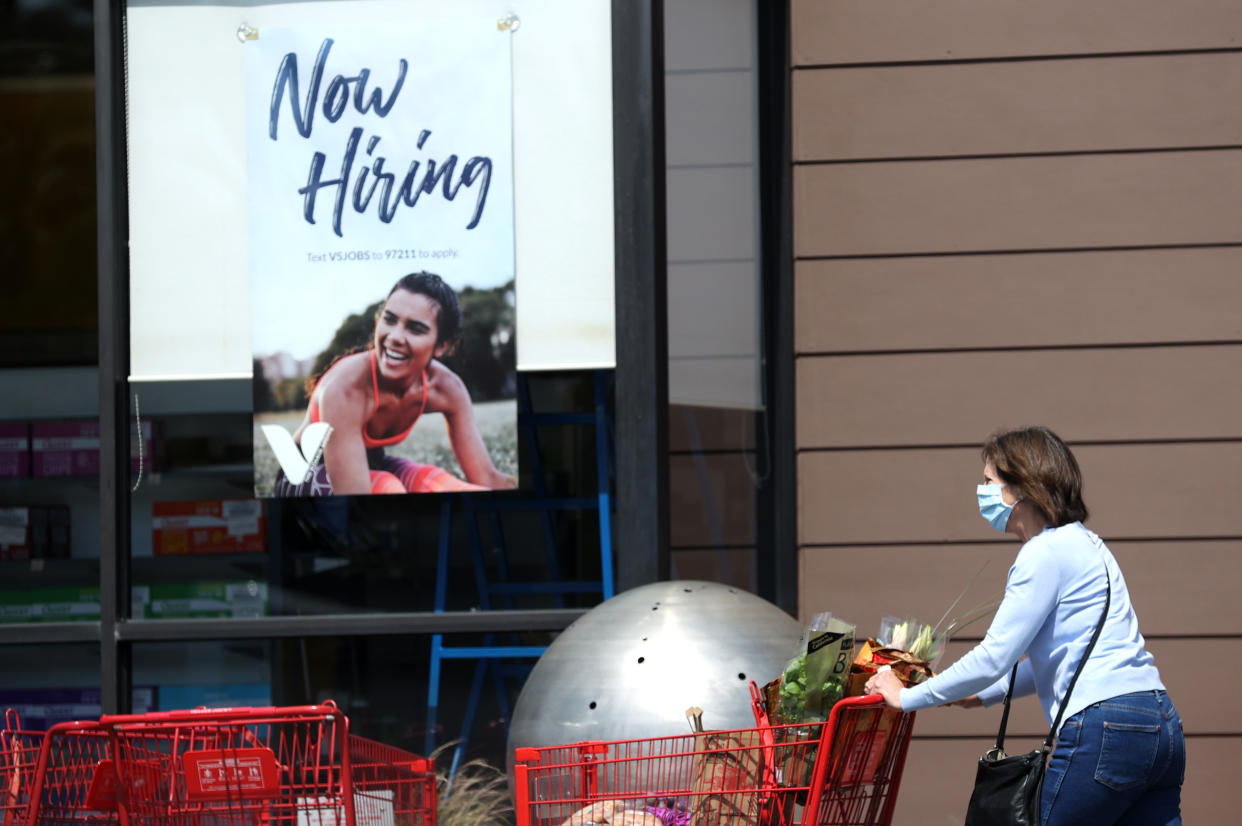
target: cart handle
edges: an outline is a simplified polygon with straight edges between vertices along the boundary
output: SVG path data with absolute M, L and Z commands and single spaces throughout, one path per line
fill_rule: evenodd
M 515 749 L 515 763 L 536 763 L 540 762 L 541 756 L 540 748 L 532 747 L 519 747 Z
M 130 714 L 102 715 L 99 719 L 99 725 L 108 728 L 133 724 L 171 723 L 205 721 L 210 722 L 231 721 L 275 717 L 333 717 L 341 713 L 334 701 L 328 700 L 321 704 L 315 705 L 276 707 L 231 707 L 215 708 L 199 707 L 192 709 Z
M 884 701 L 883 696 L 879 694 L 867 694 L 842 698 L 834 704 L 829 720 L 832 721 L 833 716 L 839 716 L 838 708 L 863 707 L 870 706 L 883 705 Z
M 67 721 L 54 724 L 47 733 L 59 733 L 67 731 L 95 731 L 104 734 L 104 729 L 98 722 L 90 720 L 83 721 Z

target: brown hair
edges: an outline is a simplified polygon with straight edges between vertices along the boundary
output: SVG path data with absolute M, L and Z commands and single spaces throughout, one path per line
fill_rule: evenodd
M 456 345 L 462 336 L 463 316 L 456 291 L 437 274 L 422 271 L 408 274 L 399 279 L 389 292 L 388 297 L 401 290 L 424 295 L 436 304 L 437 330 L 437 345 L 447 343 L 451 351 Z M 375 316 L 377 320 L 384 307 L 382 302 Z
M 1067 445 L 1047 427 L 1038 426 L 997 432 L 986 440 L 981 451 L 983 460 L 993 464 L 1001 481 L 1015 489 L 1021 497 L 1037 507 L 1053 527 L 1059 527 L 1076 521 L 1085 522 L 1089 515 L 1082 498 L 1082 477 L 1077 461 Z
M 437 345 L 447 344 L 446 354 L 452 354 L 462 338 L 463 316 L 457 294 L 439 275 L 423 271 L 405 275 L 394 284 L 384 300 L 374 305 L 374 314 L 368 329 L 366 343 L 355 343 L 341 349 L 325 360 L 323 351 L 316 360 L 316 364 L 323 364 L 319 369 L 312 369 L 304 384 L 304 392 L 308 398 L 313 394 L 320 380 L 339 361 L 348 356 L 373 349 L 375 328 L 388 299 L 399 290 L 424 295 L 436 304 L 437 332 Z M 329 349 L 342 346 L 338 341 L 347 325 L 343 323 L 329 345 Z M 353 321 L 358 316 L 351 316 L 347 321 Z

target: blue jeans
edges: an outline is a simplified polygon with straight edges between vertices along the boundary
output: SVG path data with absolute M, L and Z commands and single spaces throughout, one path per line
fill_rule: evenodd
M 1064 722 L 1046 772 L 1041 799 L 1041 826 L 1110 826 L 1181 826 L 1180 797 L 1185 767 L 1185 746 L 1180 716 L 1164 691 L 1146 691 L 1118 696 L 1090 706 Z

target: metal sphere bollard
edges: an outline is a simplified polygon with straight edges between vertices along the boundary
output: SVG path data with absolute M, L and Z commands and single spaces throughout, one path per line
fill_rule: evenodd
M 513 714 L 507 751 L 511 778 L 514 748 L 567 744 L 587 740 L 614 740 L 665 736 L 690 732 L 685 713 L 688 706 L 702 707 L 705 728 L 726 729 L 754 727 L 748 682 L 764 683 L 779 676 L 800 641 L 802 629 L 798 621 L 774 605 L 740 588 L 702 581 L 667 581 L 636 587 L 598 605 L 560 634 L 538 661 L 524 685 Z

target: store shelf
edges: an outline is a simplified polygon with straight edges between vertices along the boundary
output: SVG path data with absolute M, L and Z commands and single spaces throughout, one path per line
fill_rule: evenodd
M 218 379 L 156 381 L 135 382 L 130 385 L 131 396 L 137 394 L 139 410 L 143 414 L 152 416 L 233 413 L 251 413 L 253 409 L 252 394 L 252 381 L 248 378 L 222 378 Z
M 97 367 L 67 367 L 13 368 L 0 369 L 0 421 L 69 418 L 93 418 L 98 416 L 99 374 Z M 131 413 L 134 393 L 138 396 L 138 408 L 143 416 L 252 412 L 252 381 L 247 378 L 222 378 L 217 379 L 153 381 L 136 382 L 130 385 Z
M 48 367 L 44 368 L 12 368 L 0 370 L 0 421 L 66 418 L 93 418 L 98 416 L 99 375 L 96 367 Z
M 257 578 L 266 578 L 269 561 L 267 553 L 208 554 L 133 557 L 131 580 L 134 584 L 163 584 L 193 581 L 241 581 Z M 5 591 L 39 587 L 91 587 L 99 585 L 99 559 L 54 558 L 50 559 L 0 560 L 0 581 Z
M 181 468 L 144 473 L 140 480 L 135 476 L 132 481 L 137 482 L 137 489 L 132 491 L 134 504 L 144 506 L 156 501 L 219 498 L 252 498 L 254 489 L 253 466 L 249 464 L 223 464 Z
M 253 474 L 252 466 L 248 464 L 222 464 L 170 469 L 159 471 L 144 471 L 140 481 L 137 474 L 131 474 L 130 483 L 140 482 L 137 495 L 145 488 L 175 485 L 183 483 L 199 484 L 242 479 L 250 480 Z M 26 491 L 38 492 L 45 489 L 53 491 L 86 490 L 98 496 L 98 476 L 88 475 L 50 476 L 0 477 L 0 500 L 9 499 Z
M 67 498 L 78 498 L 83 491 L 88 492 L 94 497 L 98 497 L 98 476 L 70 476 L 48 477 L 0 477 L 0 503 L 19 504 L 44 504 L 61 501 Z M 19 501 L 28 493 L 38 497 L 38 501 Z M 49 498 L 48 494 L 58 494 Z
M 99 559 L 53 558 L 51 559 L 0 560 L 0 581 L 4 582 L 3 590 L 20 590 L 33 587 L 76 587 L 97 586 L 99 578 Z
M 269 567 L 269 557 L 267 553 L 240 553 L 236 554 L 184 555 L 135 557 L 132 561 L 131 582 L 136 585 L 157 585 L 193 582 L 244 581 L 251 579 L 266 581 Z

